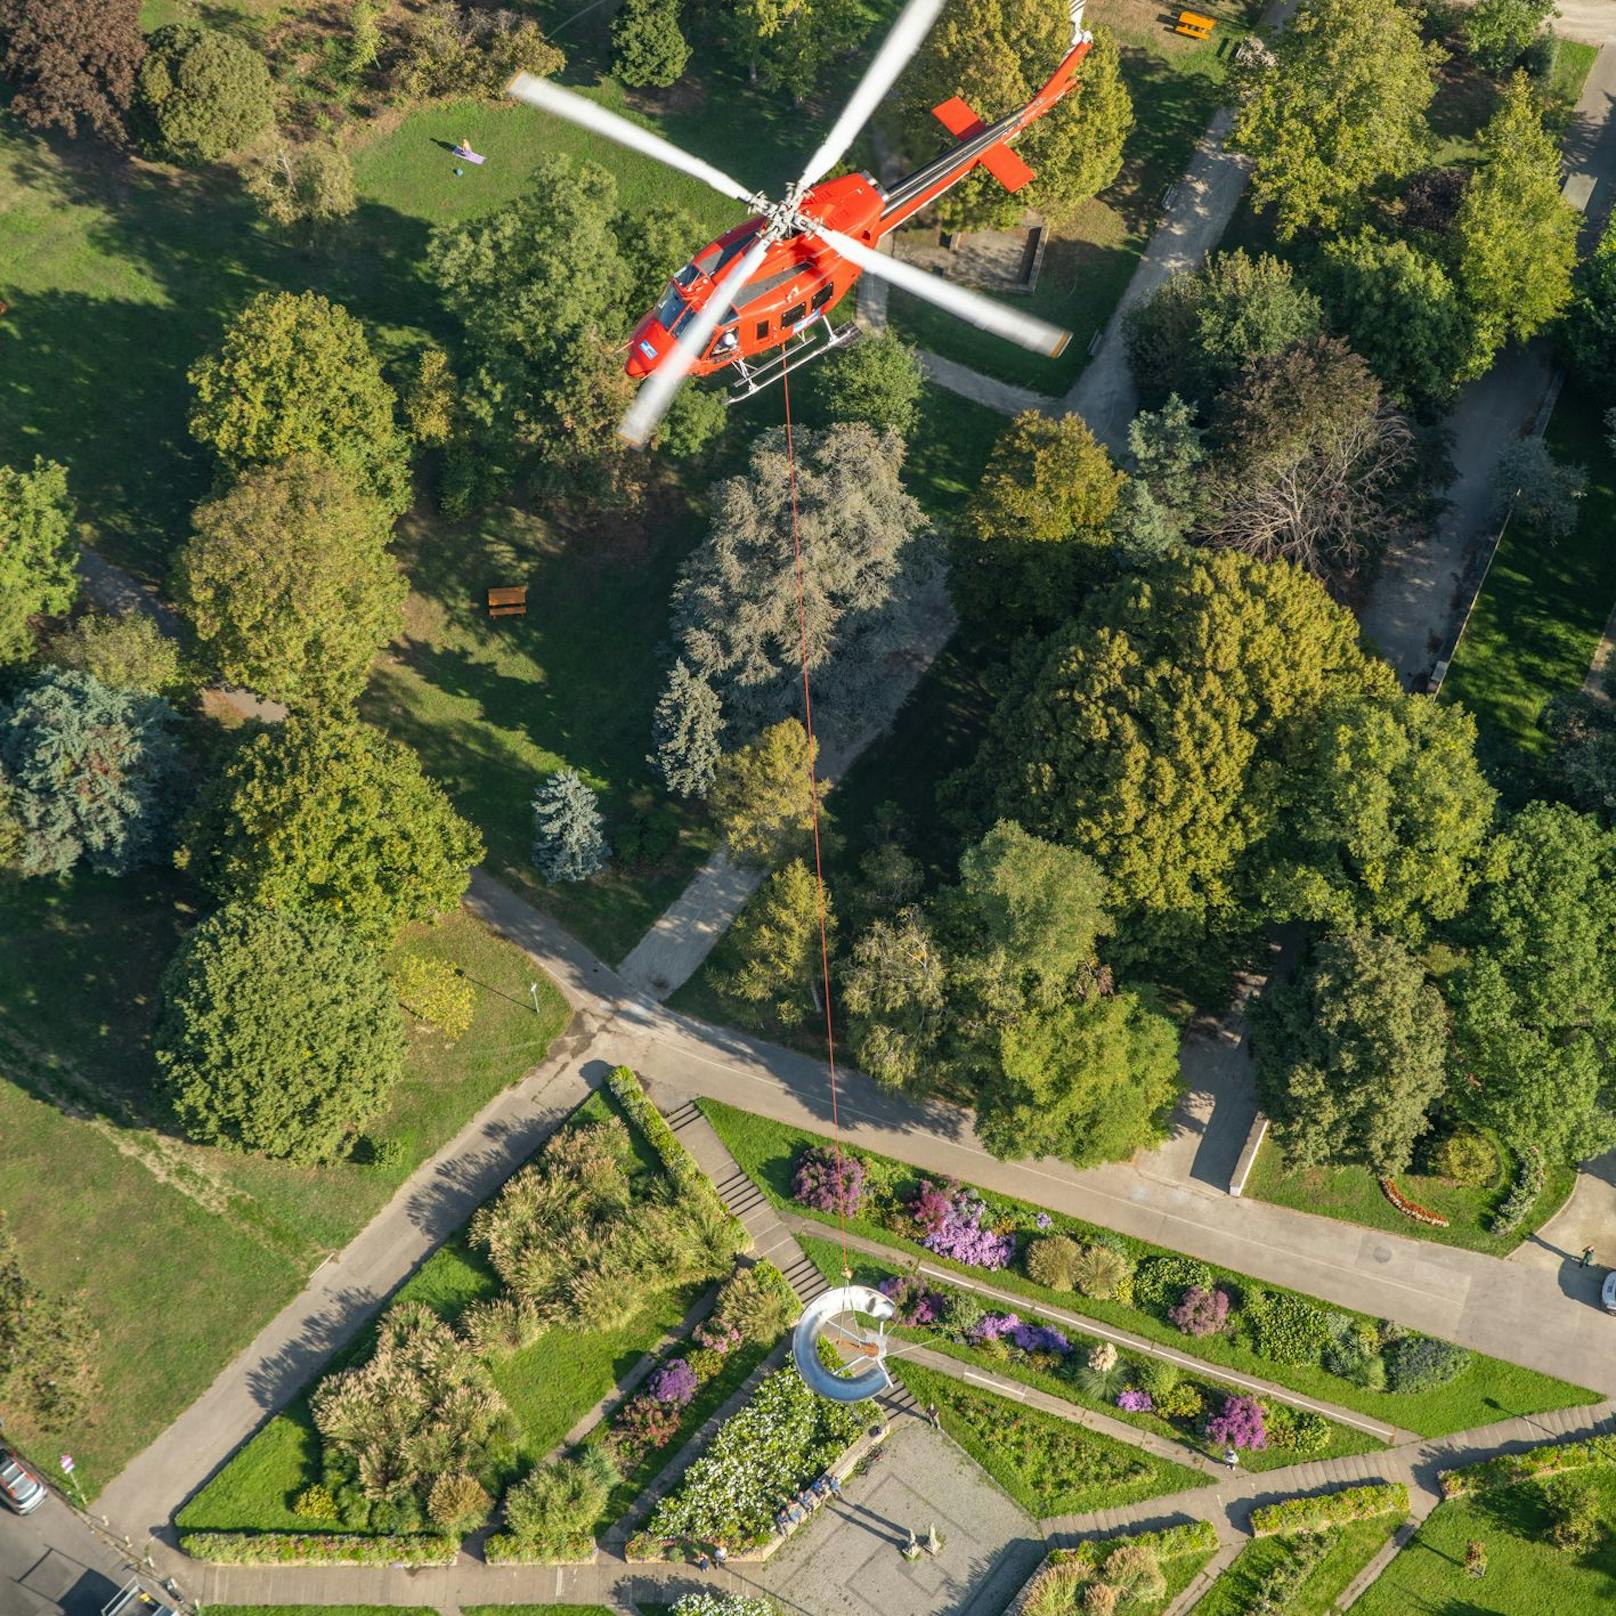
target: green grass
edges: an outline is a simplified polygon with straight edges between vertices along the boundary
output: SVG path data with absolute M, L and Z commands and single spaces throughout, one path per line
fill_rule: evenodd
M 435 1616 L 435 1612 L 427 1607 L 405 1607 L 361 1605 L 322 1606 L 302 1605 L 223 1605 L 210 1603 L 206 1608 L 210 1616 Z M 488 1607 L 507 1612 L 515 1611 L 520 1607 Z M 565 1607 L 572 1611 L 581 1611 L 585 1607 Z M 542 1607 L 527 1607 L 535 1611 Z M 562 1607 L 545 1607 L 556 1610 Z
M 1206 8 L 1221 24 L 1212 40 L 1200 44 L 1171 33 L 1158 10 L 1137 0 L 1124 0 L 1093 19 L 1116 31 L 1123 45 L 1123 75 L 1133 99 L 1135 122 L 1125 142 L 1121 174 L 1101 195 L 1082 204 L 1071 221 L 1053 231 L 1035 291 L 1028 296 L 1004 299 L 1072 330 L 1072 341 L 1059 359 L 1042 358 L 1006 344 L 898 291 L 890 295 L 893 326 L 922 346 L 999 379 L 1056 395 L 1065 394 L 1087 363 L 1088 344 L 1109 319 L 1162 216 L 1161 194 L 1184 173 L 1205 126 L 1224 99 L 1223 85 L 1234 46 L 1247 27 L 1247 8 L 1237 5 Z M 990 118 L 1007 109 L 980 109 Z M 916 161 L 928 155 L 916 142 Z M 1037 206 L 1037 185 L 1028 193 Z
M 624 1324 L 607 1330 L 552 1329 L 521 1352 L 494 1361 L 493 1377 L 516 1419 L 520 1434 L 510 1479 L 554 1449 L 578 1420 L 681 1321 L 702 1287 L 652 1291 Z M 177 1514 L 177 1523 L 186 1530 L 292 1530 L 307 1527 L 291 1510 L 298 1492 L 320 1478 L 320 1450 L 309 1407 L 309 1387 L 288 1409 L 270 1420 Z M 392 1302 L 420 1301 L 451 1321 L 470 1303 L 500 1293 L 500 1281 L 481 1256 L 467 1245 L 463 1231 L 446 1243 L 396 1292 Z M 373 1347 L 373 1326 L 328 1363 L 325 1373 L 365 1360 Z M 617 1112 L 608 1095 L 598 1091 L 573 1116 L 594 1121 Z M 644 1138 L 633 1132 L 642 1176 L 654 1168 L 655 1158 Z
M 1616 1599 L 1616 1468 L 1603 1468 L 1587 1474 L 1601 1495 L 1604 1539 L 1592 1552 L 1578 1555 L 1556 1549 L 1546 1538 L 1552 1519 L 1537 1486 L 1526 1484 L 1439 1505 L 1404 1549 L 1353 1607 L 1355 1616 L 1420 1616 L 1441 1611 L 1446 1616 L 1606 1616 Z M 1485 1544 L 1489 1567 L 1483 1579 L 1471 1579 L 1464 1570 L 1465 1547 L 1472 1539 Z
M 919 1400 L 937 1405 L 943 1428 L 1034 1521 L 1126 1505 L 1211 1484 L 1212 1478 L 1054 1416 L 1029 1408 L 903 1360 L 894 1360 L 894 1372 Z
M 1506 529 L 1442 687 L 1441 699 L 1461 702 L 1475 713 L 1481 733 L 1481 754 L 1522 793 L 1530 790 L 1552 745 L 1542 723 L 1545 707 L 1555 696 L 1579 690 L 1616 596 L 1616 554 L 1607 539 L 1616 515 L 1616 463 L 1602 435 L 1600 402 L 1569 380 L 1547 428 L 1546 442 L 1557 460 L 1585 465 L 1590 477 L 1574 534 L 1552 543 L 1515 521 Z
M 1552 118 L 1567 119 L 1579 100 L 1586 80 L 1598 53 L 1599 46 L 1556 37 L 1550 69 L 1544 89 L 1544 95 Z
M 1512 1251 L 1563 1205 L 1575 1184 L 1575 1170 L 1556 1163 L 1546 1172 L 1544 1187 L 1528 1216 L 1510 1236 L 1496 1237 L 1487 1233 L 1487 1219 L 1509 1193 L 1518 1166 L 1513 1152 L 1503 1151 L 1493 1183 L 1481 1187 L 1467 1186 L 1439 1177 L 1406 1172 L 1395 1180 L 1400 1191 L 1412 1201 L 1451 1220 L 1445 1229 L 1421 1223 L 1397 1211 L 1384 1195 L 1373 1172 L 1361 1167 L 1286 1169 L 1282 1152 L 1271 1138 L 1264 1143 L 1244 1192 L 1246 1196 L 1406 1236 L 1503 1256 Z
M 1311 1364 L 1280 1363 L 1260 1356 L 1239 1332 L 1196 1339 L 1193 1352 L 1207 1363 L 1265 1378 L 1307 1396 L 1330 1402 L 1431 1438 L 1492 1423 L 1503 1417 L 1598 1402 L 1598 1393 L 1482 1354 L 1457 1381 L 1424 1393 L 1373 1393 Z M 704 1098 L 700 1106 L 738 1162 L 776 1206 L 799 1216 L 816 1216 L 789 1199 L 794 1158 L 808 1144 L 823 1143 L 820 1136 Z M 1187 1340 L 1177 1328 L 1139 1307 L 1047 1290 L 1013 1270 L 985 1272 L 954 1265 L 863 1216 L 848 1221 L 849 1231 L 1019 1295 L 1099 1320 L 1182 1350 Z M 900 1197 L 922 1174 L 908 1165 L 862 1150 L 876 1182 Z M 984 1191 L 988 1205 L 1023 1231 L 1033 1231 L 1039 1208 L 1028 1202 Z M 1052 1228 L 1090 1239 L 1095 1227 L 1054 1212 Z M 1126 1236 L 1119 1236 L 1136 1256 L 1159 1255 L 1163 1249 Z M 1238 1287 L 1252 1287 L 1260 1283 L 1230 1270 L 1220 1270 Z M 1282 1289 L 1262 1281 L 1264 1289 Z
M 1401 1522 L 1401 1517 L 1383 1516 L 1346 1523 L 1340 1529 L 1340 1537 L 1284 1606 L 1284 1616 L 1328 1616 L 1338 1597 L 1381 1548 Z M 1197 1616 L 1247 1616 L 1260 1592 L 1262 1577 L 1285 1560 L 1287 1551 L 1299 1533 L 1256 1540 L 1247 1546 L 1195 1607 Z
M 567 1604 L 558 1605 L 544 1604 L 495 1604 L 491 1605 L 460 1605 L 461 1616 L 617 1616 L 616 1612 L 606 1607 L 591 1605 Z
M 1154 1413 L 1132 1413 L 1116 1407 L 1114 1395 L 1105 1399 L 1091 1396 L 1068 1374 L 1040 1369 L 1026 1361 L 1002 1360 L 985 1351 L 955 1342 L 932 1330 L 894 1327 L 892 1333 L 998 1376 L 1028 1385 L 1082 1409 L 1089 1409 L 1213 1457 L 1222 1457 L 1223 1445 L 1211 1443 L 1192 1428 L 1176 1425 Z M 1328 1446 L 1305 1454 L 1277 1447 L 1245 1452 L 1240 1460 L 1244 1471 L 1260 1472 L 1382 1449 L 1384 1445 L 1366 1433 L 1331 1422 Z M 838 1282 L 842 1264 L 840 1248 L 833 1242 L 800 1235 L 799 1244 L 828 1280 Z M 861 1255 L 853 1257 L 855 1283 L 873 1286 L 904 1271 L 904 1263 L 895 1255 L 890 1262 Z M 1217 1382 L 1213 1366 L 1207 1366 L 1204 1377 L 1185 1376 L 1207 1396 L 1209 1412 L 1217 1409 L 1211 1397 L 1232 1389 Z M 1069 1363 L 1077 1366 L 1102 1337 L 1080 1335 L 1066 1324 L 1058 1325 L 1077 1349 Z M 1144 1359 L 1122 1354 L 1114 1390 L 1128 1384 L 1131 1365 Z M 1019 1314 L 1027 1323 L 1052 1323 L 1024 1309 Z

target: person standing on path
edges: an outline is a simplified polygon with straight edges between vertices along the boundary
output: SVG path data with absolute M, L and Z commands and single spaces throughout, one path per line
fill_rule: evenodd
M 1590 1246 L 1585 1246 L 1581 1254 L 1579 1265 L 1580 1268 L 1587 1268 L 1591 1263 L 1593 1256 L 1593 1248 Z
M 930 1402 L 925 1410 L 926 1416 L 933 1428 L 940 1429 L 940 1416 L 938 1408 L 935 1402 Z

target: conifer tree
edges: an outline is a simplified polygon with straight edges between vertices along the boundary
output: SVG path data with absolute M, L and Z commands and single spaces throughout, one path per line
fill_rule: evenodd
M 585 784 L 575 769 L 563 769 L 548 776 L 536 790 L 532 801 L 535 820 L 533 858 L 546 882 L 582 881 L 604 869 L 610 853 L 603 832 L 597 794 Z
M 708 682 L 693 674 L 682 657 L 675 662 L 666 687 L 657 704 L 654 719 L 654 752 L 648 760 L 658 769 L 669 792 L 684 798 L 704 797 L 710 789 L 721 752 L 720 737 L 725 726 L 720 703 Z
M 613 73 L 621 82 L 633 87 L 669 87 L 683 75 L 692 51 L 680 28 L 678 0 L 626 0 L 612 21 Z

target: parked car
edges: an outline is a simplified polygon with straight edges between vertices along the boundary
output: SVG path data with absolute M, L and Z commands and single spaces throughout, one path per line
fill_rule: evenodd
M 1616 1268 L 1607 1274 L 1602 1286 L 1601 1298 L 1604 1309 L 1610 1313 L 1616 1314 Z
M 38 1476 L 14 1453 L 0 1446 L 0 1496 L 9 1508 L 19 1514 L 27 1514 L 43 1503 L 48 1491 Z

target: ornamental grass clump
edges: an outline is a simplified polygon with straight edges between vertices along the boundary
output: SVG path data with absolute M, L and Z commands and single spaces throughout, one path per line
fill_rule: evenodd
M 864 1164 L 858 1157 L 833 1147 L 815 1146 L 804 1151 L 797 1165 L 793 1180 L 793 1197 L 801 1204 L 822 1213 L 832 1213 L 847 1217 L 857 1217 L 863 1209 L 866 1195 L 866 1174 Z

